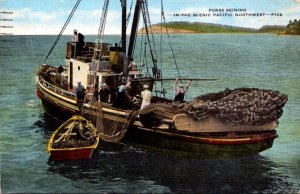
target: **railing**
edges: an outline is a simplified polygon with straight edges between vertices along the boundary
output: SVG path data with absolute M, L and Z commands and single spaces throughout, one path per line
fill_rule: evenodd
M 74 100 L 76 99 L 76 95 L 73 93 L 57 87 L 51 84 L 40 77 L 38 78 L 40 83 L 45 87 L 50 90 L 56 93 L 65 97 L 70 98 Z
M 67 48 L 66 57 L 67 59 L 74 58 L 74 59 L 78 57 L 80 61 L 81 60 L 84 60 L 91 61 L 93 57 L 95 47 L 95 43 L 93 42 L 84 42 L 82 46 L 83 46 L 80 51 L 80 55 L 77 55 L 77 49 L 78 49 L 75 43 L 69 42 L 67 42 Z

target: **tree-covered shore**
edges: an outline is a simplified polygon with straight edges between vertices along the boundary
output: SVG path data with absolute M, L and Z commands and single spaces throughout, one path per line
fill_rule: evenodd
M 300 35 L 300 18 L 299 20 L 295 19 L 294 21 L 290 20 L 288 25 L 287 25 L 285 34 L 296 35 Z
M 288 34 L 299 35 L 300 33 L 300 21 L 294 20 L 295 21 L 290 21 L 288 25 L 287 26 L 281 25 L 267 25 L 262 27 L 258 29 L 233 26 L 208 23 L 196 22 L 187 22 L 183 21 L 179 22 L 170 22 L 162 24 L 158 24 L 152 25 L 152 32 L 155 33 L 166 33 L 167 31 L 165 30 L 166 26 L 168 28 L 168 33 L 265 33 L 284 34 Z M 142 28 L 139 32 L 140 33 L 144 33 L 142 32 L 146 29 Z

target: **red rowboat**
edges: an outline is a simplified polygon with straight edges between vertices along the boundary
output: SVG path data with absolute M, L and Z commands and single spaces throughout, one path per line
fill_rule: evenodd
M 53 134 L 50 139 L 48 143 L 47 150 L 52 160 L 69 160 L 84 159 L 88 159 L 92 157 L 94 151 L 97 147 L 99 142 L 99 136 L 96 129 L 93 124 L 81 116 L 75 115 L 60 126 Z

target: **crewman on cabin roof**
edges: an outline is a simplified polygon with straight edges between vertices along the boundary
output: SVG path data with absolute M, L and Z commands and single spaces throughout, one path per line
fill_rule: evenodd
M 76 46 L 76 56 L 78 56 L 82 55 L 82 51 L 85 44 L 84 39 L 85 37 L 75 29 L 73 31 L 72 41 L 73 45 L 72 49 L 75 45 Z M 73 52 L 74 55 L 74 51 L 75 49 L 72 50 Z
M 74 29 L 73 32 L 74 33 L 72 37 L 72 43 L 77 43 L 78 41 L 78 34 L 76 29 Z

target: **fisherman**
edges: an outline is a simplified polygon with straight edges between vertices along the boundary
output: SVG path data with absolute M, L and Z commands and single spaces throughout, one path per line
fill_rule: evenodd
M 149 106 L 151 101 L 152 95 L 151 91 L 149 90 L 149 86 L 146 84 L 144 84 L 143 87 L 144 90 L 141 92 L 142 102 L 140 110 L 144 109 L 148 106 Z
M 125 83 L 123 83 L 119 86 L 118 86 L 116 94 L 116 100 L 114 106 L 118 108 L 124 108 L 125 104 L 125 100 L 126 96 L 125 92 L 126 88 Z
M 73 30 L 72 43 L 78 43 L 78 33 L 76 29 Z
M 93 141 L 95 137 L 92 129 L 88 124 L 89 123 L 85 120 L 79 121 L 80 122 L 75 128 L 74 126 L 73 132 L 77 133 L 76 134 L 76 136 L 74 136 L 78 139 L 91 140 Z
M 81 82 L 78 82 L 78 84 L 76 88 L 75 95 L 76 93 L 76 100 L 79 110 L 81 110 L 84 100 L 85 96 L 85 90 L 84 86 L 81 85 Z
M 192 81 L 190 80 L 187 86 L 185 88 L 180 82 L 180 85 L 179 83 L 177 87 L 177 83 L 179 79 L 177 78 L 174 84 L 175 97 L 174 100 L 175 102 L 179 102 L 181 103 L 185 102 L 185 94 L 190 86 Z
M 110 103 L 111 99 L 110 89 L 107 85 L 106 83 L 102 83 L 99 90 L 100 102 L 103 102 Z
M 93 95 L 94 100 L 97 102 L 99 101 L 99 89 L 100 91 L 98 83 L 96 83 L 95 86 L 94 90 Z
M 130 93 L 130 84 L 124 82 L 119 86 L 118 87 L 117 91 L 116 100 L 114 106 L 118 108 L 125 109 L 131 109 L 132 107 L 132 98 L 129 93 Z
M 72 39 L 73 46 L 76 46 L 76 56 L 80 56 L 82 53 L 83 48 L 85 44 L 84 39 L 84 35 L 80 34 L 82 33 L 77 33 L 79 32 L 75 29 L 74 28 Z M 73 48 L 73 52 L 74 54 L 74 50 Z
M 134 63 L 133 58 L 130 58 L 130 63 L 129 61 L 128 69 L 131 71 L 137 71 L 137 66 L 135 62 Z

